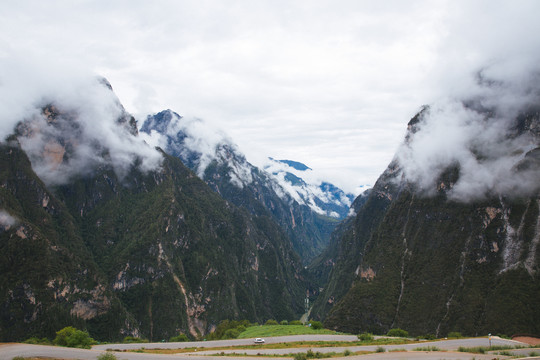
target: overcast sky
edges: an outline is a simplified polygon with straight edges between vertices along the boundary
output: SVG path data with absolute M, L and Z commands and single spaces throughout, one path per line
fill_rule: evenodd
M 512 64 L 509 69 L 536 64 L 540 53 L 540 1 L 509 0 L 395 1 L 291 0 L 155 1 L 47 1 L 5 0 L 0 3 L 0 64 L 4 73 L 21 73 L 20 94 L 27 92 L 24 75 L 42 71 L 67 80 L 73 75 L 89 72 L 103 75 L 109 80 L 126 109 L 142 121 L 146 115 L 169 108 L 184 116 L 201 118 L 226 132 L 254 164 L 259 165 L 266 156 L 303 162 L 345 190 L 354 191 L 358 185 L 372 184 L 389 163 L 402 140 L 409 120 L 422 106 L 466 87 L 476 70 L 500 62 Z

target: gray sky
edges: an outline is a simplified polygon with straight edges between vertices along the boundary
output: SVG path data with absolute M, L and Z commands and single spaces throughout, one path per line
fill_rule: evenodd
M 0 131 L 5 134 L 19 113 L 8 109 L 30 93 L 37 95 L 47 81 L 57 84 L 84 73 L 96 73 L 107 77 L 126 109 L 142 121 L 145 115 L 169 108 L 184 116 L 201 118 L 228 133 L 253 164 L 260 165 L 266 156 L 303 162 L 337 185 L 351 192 L 360 184 L 373 184 L 388 164 L 402 140 L 409 120 L 423 104 L 430 103 L 447 94 L 459 94 L 469 85 L 474 71 L 494 63 L 509 64 L 502 68 L 509 72 L 537 65 L 540 52 L 540 1 L 455 0 L 449 1 L 365 1 L 361 0 L 261 1 L 254 0 L 192 1 L 45 1 L 5 0 L 0 3 L 0 86 L 17 83 L 17 88 L 3 91 Z

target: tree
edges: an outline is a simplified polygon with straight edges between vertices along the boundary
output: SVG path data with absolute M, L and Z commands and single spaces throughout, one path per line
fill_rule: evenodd
M 106 351 L 108 352 L 102 354 L 97 357 L 97 360 L 117 360 L 117 359 L 116 355 L 109 351 Z
M 322 329 L 323 327 L 322 323 L 319 321 L 311 321 L 310 324 L 311 324 L 311 328 L 315 330 Z
M 409 335 L 407 331 L 399 328 L 393 328 L 395 329 L 390 329 L 387 334 L 387 336 L 398 337 L 408 337 L 408 335 Z
M 176 336 L 172 337 L 171 337 L 169 341 L 172 342 L 185 342 L 189 341 L 189 338 L 184 334 L 182 333 Z
M 89 336 L 90 335 L 85 331 L 79 330 L 71 326 L 68 326 L 56 332 L 56 337 L 53 342 L 56 345 L 69 347 L 82 348 L 88 349 L 97 342 Z
M 370 341 L 374 340 L 374 338 L 373 334 L 366 332 L 365 332 L 358 335 L 358 339 L 362 341 Z

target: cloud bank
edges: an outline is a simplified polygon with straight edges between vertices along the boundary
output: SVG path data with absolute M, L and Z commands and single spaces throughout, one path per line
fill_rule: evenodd
M 469 85 L 453 97 L 442 99 L 424 110 L 421 114 L 419 123 L 413 125 L 409 137 L 397 152 L 397 159 L 401 165 L 404 178 L 416 184 L 424 193 L 433 194 L 438 190 L 441 175 L 451 167 L 459 168 L 459 177 L 455 184 L 445 184 L 451 187 L 448 191 L 449 198 L 460 201 L 468 201 L 495 195 L 512 196 L 528 195 L 539 190 L 540 169 L 531 152 L 540 145 L 540 73 L 533 67 L 516 67 L 514 62 L 499 62 L 479 71 Z
M 0 116 L 2 120 L 0 130 L 0 138 L 4 140 L 16 131 L 21 146 L 29 156 L 34 170 L 43 181 L 50 185 L 62 184 L 74 176 L 89 174 L 99 166 L 111 165 L 119 177 L 123 177 L 136 162 L 143 171 L 157 168 L 161 160 L 161 155 L 136 135 L 136 128 L 131 127 L 132 117 L 127 114 L 107 82 L 80 68 L 59 68 L 55 66 L 38 65 L 34 62 L 12 62 L 0 58 Z
M 371 0 L 263 0 L 251 2 L 243 0 L 218 1 L 120 0 L 114 2 L 101 0 L 76 2 L 24 0 L 0 2 L 0 58 L 18 63 L 34 62 L 45 65 L 58 64 L 66 75 L 74 75 L 74 65 L 101 74 L 111 81 L 126 108 L 142 120 L 148 115 L 170 107 L 189 117 L 200 117 L 227 131 L 252 163 L 262 167 L 267 156 L 301 161 L 324 173 L 327 180 L 350 192 L 358 193 L 357 185 L 373 184 L 392 158 L 404 135 L 406 122 L 422 104 L 433 103 L 446 95 L 467 90 L 472 82 L 466 79 L 476 70 L 505 59 L 515 64 L 506 68 L 509 75 L 539 60 L 540 2 L 536 0 L 421 0 L 376 2 Z M 31 77 L 21 72 L 21 83 Z M 5 128 L 7 119 L 2 118 L 0 128 Z

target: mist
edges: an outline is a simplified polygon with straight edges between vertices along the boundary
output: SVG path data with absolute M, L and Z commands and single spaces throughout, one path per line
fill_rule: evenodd
M 451 167 L 459 168 L 459 178 L 454 184 L 445 184 L 449 198 L 458 201 L 467 202 L 491 196 L 528 196 L 539 190 L 540 169 L 535 161 L 524 163 L 531 157 L 526 154 L 539 146 L 540 135 L 539 128 L 540 90 L 539 73 L 534 67 L 528 66 L 517 67 L 513 61 L 495 63 L 476 72 L 457 93 L 439 100 L 425 109 L 421 114 L 419 123 L 414 125 L 406 140 L 397 152 L 397 159 L 401 166 L 404 179 L 413 183 L 425 194 L 434 195 L 440 187 L 440 176 Z
M 37 175 L 48 185 L 60 185 L 79 175 L 90 175 L 98 166 L 111 166 L 120 178 L 124 177 L 132 166 L 137 163 L 141 170 L 146 171 L 159 167 L 162 157 L 157 151 L 142 140 L 130 126 L 131 117 L 126 112 L 107 82 L 98 76 L 81 68 L 56 66 L 51 64 L 39 64 L 33 61 L 11 62 L 3 59 L 0 74 L 0 115 L 2 119 L 0 130 L 1 140 L 16 132 L 19 143 L 28 156 Z
M 0 226 L 4 228 L 4 229 L 8 229 L 18 223 L 18 220 L 3 209 L 0 209 Z

